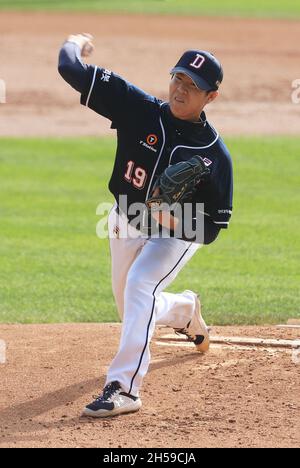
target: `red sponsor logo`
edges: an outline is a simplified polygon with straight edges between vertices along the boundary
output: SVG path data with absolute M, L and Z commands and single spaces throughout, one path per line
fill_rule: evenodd
M 154 134 L 150 134 L 148 135 L 146 140 L 148 145 L 152 146 L 156 144 L 158 140 L 158 137 Z

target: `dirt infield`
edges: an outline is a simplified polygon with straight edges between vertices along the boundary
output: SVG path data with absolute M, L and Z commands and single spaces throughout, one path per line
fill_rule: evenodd
M 0 338 L 7 343 L 6 364 L 0 364 L 1 380 L 0 409 L 0 447 L 165 447 L 297 447 L 300 443 L 300 361 L 300 353 L 286 349 L 245 347 L 213 344 L 206 355 L 196 354 L 192 344 L 162 340 L 170 329 L 158 329 L 151 345 L 152 361 L 141 394 L 143 406 L 138 413 L 102 420 L 92 420 L 80 417 L 81 410 L 102 387 L 108 365 L 117 349 L 120 331 L 120 324 L 59 324 L 55 325 L 0 325 Z M 299 338 L 299 329 L 279 329 L 275 327 L 214 327 L 211 333 L 215 336 L 237 336 L 259 337 L 292 340 Z
M 89 31 L 95 36 L 96 52 L 92 58 L 92 62 L 115 71 L 149 92 L 166 100 L 169 78 L 169 71 L 182 51 L 188 48 L 198 48 L 209 49 L 222 60 L 225 71 L 225 78 L 220 98 L 208 110 L 208 117 L 223 134 L 299 134 L 300 105 L 293 104 L 291 98 L 293 80 L 300 78 L 299 65 L 300 21 L 293 21 L 179 17 L 140 16 L 85 14 L 26 13 L 22 14 L 1 12 L 0 17 L 0 31 L 1 79 L 5 80 L 7 88 L 7 104 L 0 106 L 0 135 L 29 136 L 101 135 L 111 133 L 109 122 L 79 105 L 76 93 L 64 83 L 57 73 L 57 56 L 59 48 L 67 34 L 74 32 Z

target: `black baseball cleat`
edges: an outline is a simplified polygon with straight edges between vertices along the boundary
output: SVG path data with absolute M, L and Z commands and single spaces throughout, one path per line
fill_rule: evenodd
M 140 398 L 129 394 L 122 391 L 122 387 L 118 381 L 113 381 L 104 387 L 103 393 L 98 396 L 93 402 L 86 406 L 83 411 L 82 416 L 87 416 L 101 418 L 109 417 L 124 413 L 128 413 L 137 411 L 141 408 L 142 404 Z
M 209 336 L 209 332 L 204 320 L 201 314 L 201 305 L 200 301 L 199 296 L 195 294 L 195 310 L 192 318 L 185 328 L 175 328 L 174 330 L 176 334 L 181 334 L 187 337 L 188 341 L 192 341 L 195 345 L 198 351 L 203 353 L 208 351 L 210 343 Z

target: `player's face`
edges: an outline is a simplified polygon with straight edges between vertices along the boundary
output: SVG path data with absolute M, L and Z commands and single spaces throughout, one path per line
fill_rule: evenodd
M 191 121 L 197 121 L 201 112 L 205 105 L 214 100 L 218 96 L 218 91 L 213 91 L 207 92 L 198 88 L 190 77 L 182 73 L 177 73 L 173 75 L 170 83 L 169 92 L 169 103 L 172 114 L 179 119 Z

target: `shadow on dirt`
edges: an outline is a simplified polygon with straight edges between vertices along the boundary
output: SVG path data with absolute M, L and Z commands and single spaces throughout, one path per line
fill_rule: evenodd
M 2 434 L 1 443 L 18 442 L 18 441 L 29 442 L 40 441 L 45 438 L 45 434 L 41 434 L 46 430 L 58 429 L 58 432 L 68 428 L 79 429 L 83 426 L 99 424 L 99 419 L 85 418 L 81 417 L 80 410 L 75 407 L 76 401 L 87 394 L 87 403 L 91 401 L 91 395 L 101 391 L 105 381 L 105 375 L 99 377 L 79 382 L 46 394 L 41 397 L 19 404 L 17 404 L 0 411 L 0 419 L 2 422 L 2 430 L 7 431 L 7 434 Z M 204 355 L 194 352 L 187 355 L 173 356 L 164 360 L 150 364 L 149 373 L 166 367 L 169 368 L 188 361 L 198 361 L 202 359 Z M 33 419 L 54 410 L 57 413 L 60 407 L 61 417 L 57 414 L 51 416 L 48 414 L 44 421 L 38 421 Z M 40 435 L 34 434 L 27 436 L 23 433 L 40 433 Z M 18 432 L 23 434 L 18 437 Z M 104 419 L 101 421 L 108 421 L 108 419 Z M 73 413 L 77 413 L 76 417 Z M 71 417 L 67 417 L 69 413 Z

